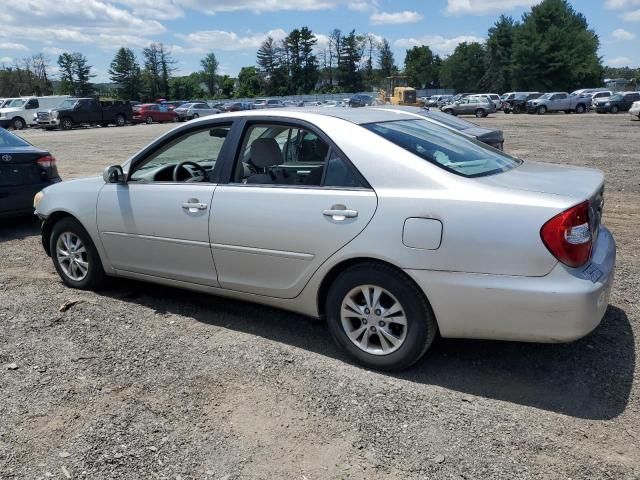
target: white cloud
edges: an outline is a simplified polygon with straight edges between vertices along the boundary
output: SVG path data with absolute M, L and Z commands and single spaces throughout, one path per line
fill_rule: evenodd
M 414 11 L 405 11 L 392 13 L 380 12 L 373 13 L 370 17 L 371 23 L 375 25 L 396 24 L 415 23 L 423 19 L 423 16 Z
M 356 0 L 348 3 L 347 5 L 349 9 L 353 11 L 366 12 L 371 11 L 376 9 L 378 5 L 378 0 L 368 0 L 370 1 L 362 0 Z
M 483 15 L 493 13 L 501 13 L 516 8 L 526 8 L 531 6 L 540 2 L 542 0 L 447 0 L 446 14 L 462 14 Z
M 65 52 L 65 50 L 61 48 L 55 47 L 44 47 L 42 50 L 44 54 L 54 55 L 58 56 Z
M 449 54 L 454 51 L 457 45 L 463 42 L 484 42 L 484 39 L 480 37 L 465 35 L 449 38 L 438 35 L 427 35 L 422 37 L 412 38 L 402 38 L 395 41 L 394 46 L 402 48 L 407 48 L 424 45 L 429 46 L 435 53 L 442 54 Z
M 616 39 L 625 41 L 632 40 L 635 38 L 635 34 L 626 30 L 622 29 L 618 28 L 620 29 L 617 29 L 612 32 L 612 36 Z
M 183 47 L 175 45 L 171 47 L 174 52 L 203 53 L 212 49 L 219 50 L 235 51 L 249 49 L 257 49 L 266 38 L 270 36 L 276 40 L 281 40 L 287 36 L 287 32 L 281 29 L 275 29 L 265 33 L 251 33 L 245 36 L 241 36 L 234 32 L 219 30 L 196 31 L 189 34 L 176 34 L 176 37 L 181 39 L 189 46 Z
M 606 0 L 606 8 L 611 9 L 619 10 L 627 8 L 630 8 L 634 6 L 640 5 L 640 0 Z
M 630 58 L 622 56 L 618 57 L 616 57 L 611 59 L 606 62 L 608 66 L 615 67 L 621 67 L 628 66 L 633 62 Z
M 329 0 L 235 0 L 232 2 L 228 0 L 174 0 L 178 5 L 200 11 L 207 14 L 215 14 L 221 12 L 246 11 L 250 11 L 258 13 L 288 10 L 305 11 L 322 10 L 335 7 L 338 2 Z
M 11 50 L 24 51 L 28 51 L 29 49 L 28 47 L 24 45 L 19 43 L 7 42 L 0 42 L 0 50 Z
M 113 0 L 117 3 L 125 5 L 131 8 L 133 14 L 138 16 L 160 20 L 176 19 L 184 16 L 184 11 L 171 0 Z
M 6 56 L 4 57 L 0 57 L 0 65 L 5 64 L 9 64 L 13 63 L 13 59 L 10 57 Z
M 621 15 L 621 18 L 625 21 L 633 22 L 638 21 L 640 21 L 640 9 L 632 11 L 630 11 L 625 13 Z

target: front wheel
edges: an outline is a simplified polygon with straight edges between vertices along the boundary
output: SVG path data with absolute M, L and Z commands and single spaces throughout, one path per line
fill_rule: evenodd
M 547 108 L 545 106 L 541 106 L 537 108 L 537 114 L 539 115 L 543 115 L 547 112 Z
M 77 220 L 67 217 L 57 222 L 53 227 L 50 242 L 50 249 L 53 262 L 57 272 L 65 284 L 72 288 L 86 290 L 99 288 L 104 281 L 105 275 L 100 258 L 94 245 L 87 232 Z
M 145 120 L 146 124 L 152 124 L 153 122 L 153 118 L 151 116 L 147 116 Z
M 475 113 L 476 118 L 482 118 L 486 116 L 487 116 L 485 110 L 481 109 L 477 109 Z
M 194 113 L 192 117 L 192 119 L 197 119 L 199 118 L 199 114 L 198 113 Z
M 451 115 L 455 115 L 454 111 L 451 109 L 446 109 L 445 108 L 444 113 Z
M 616 105 L 612 105 L 610 109 L 610 113 L 614 114 L 618 113 L 619 109 L 620 108 Z
M 354 266 L 346 270 L 338 276 L 331 286 L 326 301 L 326 310 L 328 325 L 333 337 L 340 346 L 358 362 L 367 367 L 382 370 L 397 370 L 407 368 L 419 360 L 433 342 L 437 331 L 437 325 L 431 308 L 423 293 L 409 277 L 389 266 L 371 263 Z
M 71 130 L 73 126 L 73 123 L 71 119 L 67 117 L 64 117 L 60 122 L 61 128 L 64 130 Z
M 119 127 L 125 126 L 126 122 L 126 118 L 122 115 L 117 115 L 115 120 L 115 124 L 118 128 Z

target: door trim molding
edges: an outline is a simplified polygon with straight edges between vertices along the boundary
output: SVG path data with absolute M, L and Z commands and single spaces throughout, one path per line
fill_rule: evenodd
M 272 256 L 300 260 L 309 261 L 313 260 L 314 256 L 313 254 L 305 253 L 274 250 L 252 247 L 241 246 L 237 245 L 217 244 L 211 243 L 211 248 L 216 249 L 230 251 L 241 253 Z
M 189 240 L 180 239 L 146 235 L 132 234 L 120 232 L 102 231 L 100 235 L 107 235 L 125 237 L 142 239 L 147 240 L 186 245 L 188 245 L 206 248 L 210 248 L 210 244 L 208 242 Z

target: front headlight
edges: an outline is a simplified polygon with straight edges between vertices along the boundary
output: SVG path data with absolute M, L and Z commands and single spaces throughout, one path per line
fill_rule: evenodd
M 43 191 L 39 191 L 39 192 L 35 194 L 33 201 L 33 205 L 34 209 L 37 209 L 38 206 L 44 197 L 44 193 Z
M 51 118 L 53 119 L 57 119 L 58 115 L 58 111 L 52 111 L 51 114 Z
M 605 105 L 605 106 L 609 106 L 612 104 L 610 102 L 606 102 Z

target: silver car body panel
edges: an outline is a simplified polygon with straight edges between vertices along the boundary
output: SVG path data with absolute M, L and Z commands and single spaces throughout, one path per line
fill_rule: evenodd
M 540 239 L 540 228 L 551 217 L 588 198 L 603 185 L 600 171 L 575 167 L 567 168 L 529 162 L 502 174 L 476 178 L 458 176 L 415 156 L 358 125 L 362 123 L 416 118 L 412 115 L 390 110 L 359 109 L 279 110 L 226 113 L 180 126 L 165 135 L 214 122 L 267 117 L 306 121 L 328 136 L 366 179 L 373 189 L 348 189 L 170 183 L 138 185 L 105 185 L 101 177 L 65 182 L 47 188 L 36 212 L 44 218 L 61 211 L 74 215 L 85 227 L 96 245 L 107 274 L 157 282 L 271 305 L 315 317 L 320 315 L 318 297 L 324 278 L 344 262 L 360 259 L 382 260 L 403 270 L 422 288 L 433 307 L 442 336 L 547 341 L 569 340 L 586 334 L 601 320 L 614 273 L 615 243 L 605 227 L 599 233 L 591 262 L 581 269 L 569 269 L 552 256 Z M 323 210 L 338 204 L 357 210 L 358 216 L 345 222 L 323 215 Z M 206 213 L 191 217 L 181 204 L 194 198 L 207 205 Z M 133 156 L 132 161 L 163 140 L 163 136 Z M 584 272 L 591 267 L 600 274 L 593 277 Z M 429 236 L 422 243 L 416 232 Z M 404 234 L 408 219 L 411 230 Z

